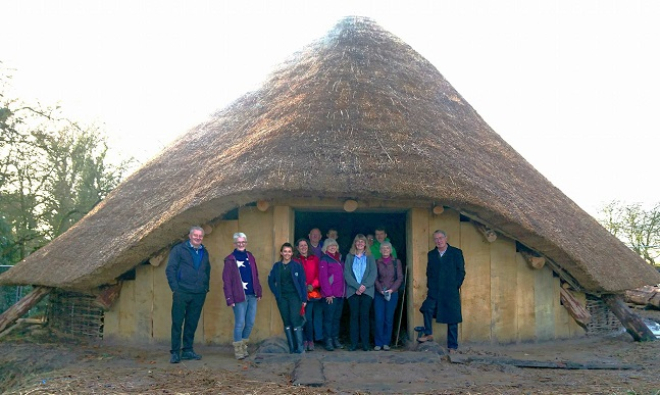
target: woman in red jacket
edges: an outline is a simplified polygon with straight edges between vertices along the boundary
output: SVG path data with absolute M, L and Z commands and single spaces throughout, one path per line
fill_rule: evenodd
M 320 282 L 318 277 L 319 269 L 319 258 L 310 250 L 308 239 L 302 238 L 296 242 L 296 255 L 294 259 L 303 266 L 305 272 L 308 297 L 308 303 L 306 306 L 305 316 L 306 320 L 304 333 L 305 337 L 304 345 L 307 351 L 314 351 L 314 341 L 321 341 L 324 339 L 323 334 L 323 306 L 321 302 Z

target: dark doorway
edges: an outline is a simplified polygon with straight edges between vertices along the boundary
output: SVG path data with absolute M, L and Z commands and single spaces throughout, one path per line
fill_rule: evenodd
M 406 212 L 389 212 L 349 213 L 342 211 L 333 212 L 323 211 L 311 211 L 295 210 L 294 241 L 303 238 L 307 238 L 311 228 L 319 227 L 324 240 L 328 229 L 333 228 L 339 233 L 338 242 L 340 246 L 340 251 L 344 257 L 348 253 L 354 237 L 360 233 L 365 235 L 373 234 L 376 227 L 385 227 L 389 239 L 396 250 L 398 259 L 400 259 L 405 274 L 406 263 Z M 405 311 L 400 295 L 399 300 L 399 305 L 395 314 L 392 344 L 397 342 L 396 336 L 399 331 L 399 344 L 403 343 L 403 338 L 407 333 L 407 315 Z M 342 338 L 348 340 L 348 306 L 345 305 L 341 328 Z

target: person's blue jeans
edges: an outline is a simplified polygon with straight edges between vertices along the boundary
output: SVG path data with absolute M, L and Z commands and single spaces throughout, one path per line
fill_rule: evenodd
M 257 307 L 257 299 L 255 295 L 247 295 L 245 302 L 235 303 L 233 310 L 235 319 L 234 334 L 233 333 L 234 343 L 244 339 L 248 339 L 250 335 L 256 319 Z
M 398 292 L 392 293 L 390 301 L 386 301 L 383 295 L 378 292 L 376 292 L 374 303 L 375 327 L 375 345 L 381 347 L 385 345 L 389 346 L 392 338 L 393 322 L 398 299 Z
M 306 319 L 305 328 L 305 341 L 320 341 L 324 340 L 323 333 L 323 304 L 326 299 L 321 299 L 317 300 L 309 300 L 306 306 L 305 315 Z
M 436 301 L 431 298 L 427 298 L 424 302 L 421 310 L 423 315 L 425 331 L 424 330 L 425 335 L 432 335 L 433 332 L 432 329 L 434 312 L 436 307 Z M 458 323 L 447 323 L 447 347 L 450 349 L 458 349 Z

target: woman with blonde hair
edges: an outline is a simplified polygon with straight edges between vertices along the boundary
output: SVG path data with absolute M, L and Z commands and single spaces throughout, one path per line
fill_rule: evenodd
M 377 274 L 377 269 L 375 261 L 367 245 L 367 238 L 362 234 L 355 235 L 355 237 L 349 253 L 346 258 L 344 266 L 344 277 L 346 284 L 346 294 L 350 310 L 350 334 L 351 344 L 348 350 L 353 351 L 358 347 L 358 340 L 361 340 L 363 351 L 370 351 L 369 340 L 370 331 L 369 324 L 369 317 L 375 291 L 375 282 Z

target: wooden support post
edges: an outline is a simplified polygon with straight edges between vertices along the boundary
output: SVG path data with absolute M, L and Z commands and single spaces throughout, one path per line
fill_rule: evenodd
M 536 256 L 524 251 L 520 251 L 521 255 L 525 258 L 530 267 L 538 270 L 542 269 L 545 264 L 545 258 Z
M 563 305 L 567 310 L 569 314 L 578 324 L 584 328 L 591 322 L 591 315 L 569 291 L 563 287 L 560 287 L 560 298 Z
M 479 223 L 475 221 L 471 221 L 475 227 L 484 237 L 489 243 L 494 243 L 497 239 L 497 233 L 491 229 L 482 224 Z
M 105 311 L 109 311 L 113 304 L 119 297 L 122 285 L 122 282 L 117 283 L 117 284 L 104 288 L 101 292 L 96 298 L 93 303 L 94 305 L 99 307 Z
M 619 320 L 635 341 L 654 341 L 656 339 L 653 333 L 646 325 L 639 316 L 633 313 L 624 302 L 621 295 L 609 294 L 601 296 L 601 298 Z
M 47 295 L 51 292 L 52 288 L 44 287 L 35 287 L 32 292 L 31 292 L 5 311 L 0 317 L 0 333 L 4 331 L 8 327 L 29 311 L 34 306 Z

